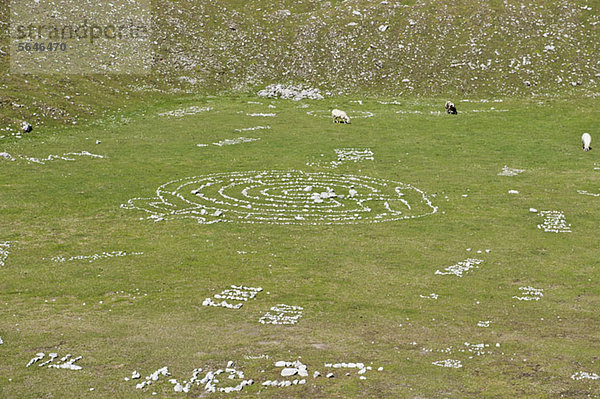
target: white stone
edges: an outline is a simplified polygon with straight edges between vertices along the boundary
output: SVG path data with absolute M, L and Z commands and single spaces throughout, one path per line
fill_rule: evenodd
M 296 375 L 298 373 L 298 369 L 294 368 L 285 368 L 281 371 L 281 375 L 285 377 Z

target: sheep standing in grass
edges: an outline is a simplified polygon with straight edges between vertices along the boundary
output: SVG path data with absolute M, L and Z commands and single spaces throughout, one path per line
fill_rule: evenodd
M 588 151 L 591 150 L 590 143 L 591 145 L 591 135 L 588 133 L 584 133 L 582 136 L 582 143 L 583 149 L 584 151 Z
M 343 111 L 338 109 L 334 109 L 332 112 L 332 118 L 334 123 L 343 123 L 350 124 L 350 119 L 347 114 Z
M 457 110 L 455 106 L 451 101 L 447 101 L 445 105 L 445 108 L 448 114 L 452 114 L 456 115 L 457 114 Z

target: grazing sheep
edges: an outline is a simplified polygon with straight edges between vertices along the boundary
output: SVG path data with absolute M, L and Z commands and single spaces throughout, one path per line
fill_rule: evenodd
M 32 125 L 25 121 L 23 121 L 21 128 L 22 132 L 24 133 L 28 133 L 32 131 L 33 130 Z
M 334 123 L 343 123 L 350 124 L 350 119 L 347 114 L 343 111 L 338 109 L 334 109 L 332 112 L 332 118 Z
M 457 110 L 455 106 L 451 101 L 447 101 L 445 105 L 445 108 L 448 114 L 452 114 L 456 115 L 457 114 Z
M 582 143 L 583 149 L 584 151 L 588 151 L 592 149 L 590 146 L 591 142 L 591 135 L 588 133 L 584 133 L 582 136 Z

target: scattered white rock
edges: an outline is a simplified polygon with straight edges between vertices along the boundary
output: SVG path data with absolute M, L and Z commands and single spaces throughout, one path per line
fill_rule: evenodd
M 182 117 L 196 114 L 198 113 L 212 111 L 212 108 L 208 107 L 192 106 L 190 107 L 184 108 L 160 113 L 157 115 L 165 117 Z
M 298 306 L 292 306 L 283 304 L 279 304 L 279 305 L 272 307 L 269 312 L 268 312 L 259 319 L 260 324 L 270 324 L 291 325 L 296 324 L 302 316 L 302 312 L 303 308 Z
M 538 229 L 542 229 L 546 232 L 563 233 L 571 233 L 571 225 L 566 223 L 565 217 L 562 211 L 540 211 L 539 214 L 545 218 L 542 224 L 537 225 Z
M 483 260 L 473 258 L 469 258 L 449 267 L 445 268 L 443 272 L 439 270 L 436 271 L 435 274 L 442 275 L 455 275 L 462 278 L 464 272 L 465 273 L 469 271 L 474 268 L 478 268 L 479 264 L 483 263 Z
M 258 130 L 271 129 L 271 127 L 267 125 L 268 126 L 259 126 L 251 127 L 247 128 L 235 129 L 236 132 L 253 131 Z
M 308 166 L 316 166 L 323 167 L 329 169 L 337 168 L 345 162 L 360 162 L 368 160 L 374 160 L 374 154 L 370 148 L 340 148 L 334 150 L 336 154 L 336 160 L 324 165 L 320 162 L 311 163 L 307 163 Z
M 600 193 L 593 193 L 583 190 L 579 190 L 576 192 L 580 193 L 578 194 L 587 195 L 595 197 L 600 197 Z
M 540 300 L 543 296 L 543 289 L 534 288 L 534 287 L 529 286 L 527 287 L 519 287 L 520 292 L 521 290 L 520 296 L 513 296 L 514 299 L 518 299 L 520 301 L 531 301 L 535 300 L 536 301 Z
M 143 255 L 143 252 L 135 252 L 115 251 L 110 252 L 103 252 L 99 254 L 87 255 L 82 255 L 66 258 L 62 256 L 55 256 L 50 259 L 55 262 L 60 263 L 67 261 L 82 260 L 88 260 L 90 263 L 97 260 L 117 257 L 134 256 L 139 255 Z
M 79 360 L 83 357 L 80 356 L 73 358 L 71 354 L 68 354 L 60 359 L 59 363 L 55 364 L 51 364 L 59 355 L 55 353 L 49 353 L 49 360 L 45 361 L 38 366 L 41 367 L 47 366 L 50 368 L 54 368 L 74 370 L 81 370 L 83 367 L 73 364 Z M 41 360 L 45 357 L 45 354 L 40 352 L 36 354 L 36 356 L 30 360 L 26 367 L 29 367 L 34 364 Z
M 11 241 L 3 241 L 1 242 L 0 243 L 0 267 L 6 266 L 5 265 L 5 263 L 10 253 L 9 249 L 10 249 L 11 245 Z
M 596 380 L 600 379 L 600 375 L 599 375 L 595 373 L 591 373 L 580 371 L 572 375 L 571 374 L 571 379 L 575 380 L 579 380 L 586 379 Z
M 205 299 L 202 304 L 204 306 L 223 307 L 231 309 L 238 309 L 242 307 L 244 302 L 255 298 L 258 293 L 262 291 L 262 287 L 252 287 L 231 285 L 230 289 L 225 289 L 220 293 L 213 296 L 214 299 L 221 300 L 221 302 L 216 302 L 209 298 Z M 235 301 L 241 303 L 233 304 L 226 301 Z
M 39 164 L 44 164 L 47 162 L 58 160 L 71 161 L 75 161 L 75 159 L 70 156 L 88 156 L 92 158 L 106 158 L 102 155 L 94 154 L 87 151 L 82 151 L 78 153 L 66 153 L 61 156 L 57 155 L 49 155 L 48 157 L 39 159 L 39 158 L 30 157 L 25 155 L 19 155 L 18 158 L 26 160 L 27 162 L 31 162 Z
M 432 362 L 432 364 L 437 366 L 449 368 L 459 368 L 463 367 L 461 362 L 460 360 L 446 359 L 447 360 L 443 360 Z
M 296 86 L 292 85 L 272 84 L 257 93 L 259 97 L 287 99 L 298 101 L 305 99 L 316 100 L 321 100 L 324 98 L 319 89 L 311 88 L 305 88 L 300 85 Z
M 11 161 L 15 161 L 15 158 L 10 155 L 9 153 L 5 152 L 0 152 L 0 158 Z
M 239 137 L 232 139 L 228 139 L 222 140 L 218 142 L 213 143 L 213 145 L 217 146 L 232 145 L 251 142 L 258 141 L 261 139 L 259 138 L 254 138 Z
M 245 115 L 249 116 L 254 117 L 275 117 L 278 115 L 275 113 L 248 113 Z
M 26 367 L 30 367 L 32 365 L 36 363 L 40 360 L 42 360 L 45 356 L 45 354 L 40 352 L 41 353 L 37 353 L 35 357 L 30 360 L 26 366 Z

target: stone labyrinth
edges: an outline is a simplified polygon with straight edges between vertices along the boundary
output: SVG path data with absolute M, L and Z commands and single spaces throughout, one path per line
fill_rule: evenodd
M 284 224 L 338 224 L 373 223 L 416 218 L 436 213 L 438 209 L 420 189 L 404 183 L 368 177 L 319 172 L 307 173 L 300 171 L 254 171 L 211 174 L 171 181 L 159 186 L 154 198 L 135 198 L 120 206 L 125 209 L 143 210 L 151 215 L 146 218 L 157 221 L 180 218 L 193 218 L 204 225 L 221 221 L 229 222 Z

